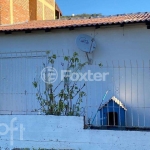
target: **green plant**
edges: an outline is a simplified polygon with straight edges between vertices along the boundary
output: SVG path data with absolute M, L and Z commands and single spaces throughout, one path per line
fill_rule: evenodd
M 66 69 L 64 70 L 67 70 L 65 75 L 63 79 L 55 87 L 53 83 L 46 83 L 46 87 L 44 91 L 42 92 L 38 89 L 40 89 L 40 84 L 39 82 L 34 80 L 33 85 L 37 90 L 36 96 L 38 101 L 39 101 L 41 107 L 40 109 L 44 114 L 49 115 L 55 115 L 80 116 L 81 112 L 83 109 L 83 107 L 81 107 L 81 103 L 83 102 L 83 97 L 87 95 L 86 94 L 83 90 L 84 86 L 85 88 L 85 83 L 83 83 L 83 85 L 79 87 L 78 85 L 78 81 L 71 81 L 67 73 L 70 69 L 72 73 L 76 73 L 80 71 L 87 63 L 81 63 L 81 62 L 78 56 L 78 53 L 74 52 L 73 56 L 64 56 L 64 61 L 62 66 L 64 66 L 65 63 L 66 65 Z M 48 58 L 47 66 L 44 63 L 43 66 L 46 67 L 49 66 L 54 67 L 55 63 L 56 60 L 57 62 L 57 57 L 55 54 L 51 55 L 50 56 L 50 52 L 47 52 Z

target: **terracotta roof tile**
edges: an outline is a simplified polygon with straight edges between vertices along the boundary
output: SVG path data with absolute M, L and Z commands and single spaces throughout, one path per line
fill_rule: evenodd
M 60 20 L 56 20 L 38 21 L 34 21 L 26 22 L 18 24 L 8 25 L 1 25 L 0 27 L 0 31 L 4 32 L 5 31 L 12 31 L 29 30 L 34 30 L 45 29 L 49 28 L 50 29 L 57 28 L 61 28 L 78 27 L 87 26 L 104 25 L 120 24 L 133 23 L 146 22 L 150 22 L 150 13 L 145 12 L 145 13 L 127 14 L 112 16 L 96 18 L 86 19 L 82 19 Z

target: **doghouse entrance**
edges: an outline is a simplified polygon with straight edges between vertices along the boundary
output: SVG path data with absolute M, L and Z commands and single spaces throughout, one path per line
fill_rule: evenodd
M 107 125 L 113 125 L 111 126 L 118 125 L 118 114 L 115 112 L 110 112 L 106 114 L 108 115 L 107 116 L 108 120 Z

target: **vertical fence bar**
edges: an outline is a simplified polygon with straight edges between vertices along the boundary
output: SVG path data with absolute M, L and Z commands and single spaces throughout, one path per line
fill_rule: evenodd
M 108 112 L 110 111 L 107 110 L 107 115 L 108 119 L 107 117 L 108 123 L 108 125 L 110 125 L 109 120 L 109 113 Z M 109 91 L 109 81 L 108 81 L 104 83 L 107 83 L 107 87 L 106 85 L 107 89 L 106 91 Z M 106 60 L 106 67 L 108 73 L 108 62 Z M 107 109 L 110 109 L 108 107 L 109 104 L 107 104 Z M 104 98 L 104 100 L 105 100 L 105 99 Z
M 118 87 L 119 92 L 118 95 L 120 99 L 120 87 L 121 89 L 120 84 L 120 64 L 118 59 L 118 66 L 119 70 L 118 68 L 119 72 L 119 89 Z M 119 104 L 119 127 L 121 124 L 121 117 L 120 106 Z M 120 104 L 120 102 L 118 103 Z
M 133 113 L 132 109 L 133 109 L 132 96 L 132 87 L 133 89 L 132 80 L 133 71 L 132 68 L 132 63 L 130 59 L 131 74 L 131 107 L 130 105 L 131 113 L 131 118 L 132 128 L 133 126 Z
M 1 57 L 2 54 L 0 52 L 0 82 L 2 79 L 2 72 L 1 74 L 2 70 L 2 66 L 1 68 L 2 65 L 2 60 L 1 59 L 2 55 Z M 0 87 L 0 93 L 1 97 L 3 97 L 2 92 L 2 87 Z M 2 114 L 1 110 L 0 108 L 0 114 Z M 1 104 L 0 107 L 1 108 Z
M 25 80 L 27 80 L 27 77 L 26 79 L 27 75 L 27 63 L 28 65 L 27 58 L 27 52 L 25 52 L 25 68 L 24 66 L 25 74 Z M 24 109 L 26 116 L 28 112 L 27 113 L 28 101 L 27 97 L 29 96 L 26 96 L 28 93 L 28 91 L 26 91 L 25 95 L 25 101 L 24 99 L 25 103 L 25 109 L 24 107 L 25 111 Z M 25 85 L 26 87 L 26 84 Z
M 150 86 L 150 59 L 149 61 L 148 69 L 149 77 L 149 82 L 148 82 Z M 149 110 L 150 112 L 150 104 L 149 102 L 147 107 Z M 150 127 L 150 120 L 148 126 Z
M 138 79 L 139 74 L 138 67 L 138 63 L 136 59 L 136 61 L 137 73 L 136 71 L 137 75 L 137 115 L 138 119 L 137 117 L 138 121 L 137 119 L 138 123 L 138 127 L 139 125 L 139 115 L 138 111 L 139 107 L 139 97 L 138 93 L 139 89 L 139 81 L 138 83 L 139 77 Z
M 144 107 L 144 128 L 145 126 L 145 80 L 144 82 L 145 76 L 145 70 L 144 66 L 145 68 L 144 62 L 143 60 L 143 95 Z
M 11 68 L 11 73 L 12 71 L 11 75 L 13 79 L 14 77 L 14 69 L 12 68 L 13 66 L 13 61 L 14 63 L 12 54 L 11 52 L 10 56 L 10 60 L 12 67 Z M 14 95 L 14 86 L 11 86 L 11 90 L 9 94 L 10 96 L 11 94 L 12 99 L 9 100 L 11 100 L 11 104 L 13 107 Z M 16 80 L 15 81 L 13 80 L 12 79 L 12 83 L 13 85 Z M 13 109 L 11 112 L 12 115 L 13 111 L 12 113 Z M 9 56 L 9 55 L 8 54 L 8 56 Z M 10 80 L 10 82 L 11 82 L 11 81 Z
M 112 74 L 112 79 L 113 89 L 113 97 L 115 92 L 114 91 L 115 90 L 114 85 L 115 87 L 114 80 L 114 64 L 112 60 L 113 71 Z M 114 119 L 114 126 L 115 124 L 115 119 L 116 121 L 115 114 L 116 113 L 113 113 L 114 117 L 113 115 Z M 113 102 L 113 112 L 115 112 L 115 107 L 114 109 L 115 104 L 114 106 L 114 100 Z
M 18 63 L 15 62 L 17 61 L 15 61 L 17 57 L 17 52 L 16 53 L 15 51 L 13 60 L 14 64 L 14 67 L 13 65 L 14 69 L 11 71 L 15 74 L 16 71 L 17 73 L 17 67 Z M 14 102 L 16 98 L 12 98 L 13 102 L 13 107 L 12 105 L 13 109 L 16 107 L 15 105 L 17 104 Z M 17 91 L 16 89 L 14 94 L 13 92 L 13 97 L 15 97 L 18 95 Z M 16 75 L 15 75 L 14 79 L 15 83 L 17 79 L 18 79 Z M 16 88 L 18 87 L 13 85 L 11 86 Z M 16 83 L 14 84 L 16 85 Z M 18 74 L 19 74 L 19 73 L 18 72 Z M 16 96 L 14 96 L 14 95 L 15 95 Z M 13 110 L 13 111 L 14 111 L 15 110 Z
M 125 90 L 125 105 L 126 103 L 126 64 L 124 59 L 124 78 Z M 127 111 L 125 111 L 125 126 L 127 126 Z
M 104 124 L 104 111 L 103 113 L 104 109 L 101 110 L 102 118 L 101 117 L 102 121 L 102 127 Z M 102 81 L 101 88 L 101 101 L 103 98 L 103 83 Z M 101 62 L 102 64 L 104 63 L 102 62 Z M 102 68 L 101 69 L 102 71 Z
M 23 97 L 24 100 L 24 96 L 25 92 L 23 88 L 21 87 L 24 87 L 24 82 L 23 75 L 24 75 L 22 71 L 23 70 L 20 70 L 21 73 L 20 79 L 20 83 L 19 84 L 22 91 L 20 91 L 21 93 L 20 92 L 20 97 Z M 23 58 L 24 60 L 23 56 L 24 57 L 22 52 L 19 53 L 21 53 L 21 57 L 19 58 L 20 64 L 20 69 L 21 69 L 23 65 L 24 65 L 23 62 Z M 19 105 L 22 103 L 20 102 L 21 100 L 19 97 Z M 17 109 L 22 112 L 23 111 L 22 108 L 19 110 L 19 108 Z
M 86 91 L 86 97 L 85 95 L 86 99 L 86 104 L 85 109 L 86 107 L 85 112 L 85 118 L 88 122 L 88 120 L 87 116 L 89 116 L 88 109 L 88 96 L 87 98 L 88 92 L 88 84 L 87 83 L 89 82 L 85 81 L 85 83 L 86 87 L 85 85 Z M 90 121 L 89 120 L 89 122 L 90 122 Z

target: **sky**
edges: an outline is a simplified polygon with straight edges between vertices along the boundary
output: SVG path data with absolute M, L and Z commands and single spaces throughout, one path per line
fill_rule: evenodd
M 129 13 L 146 12 L 150 12 L 150 0 L 102 0 L 104 1 L 100 0 L 56 0 L 56 1 L 60 8 L 63 14 L 69 16 L 73 14 L 84 14 L 82 13 L 92 14 L 97 13 L 97 14 L 101 13 L 103 15 L 112 15 Z

